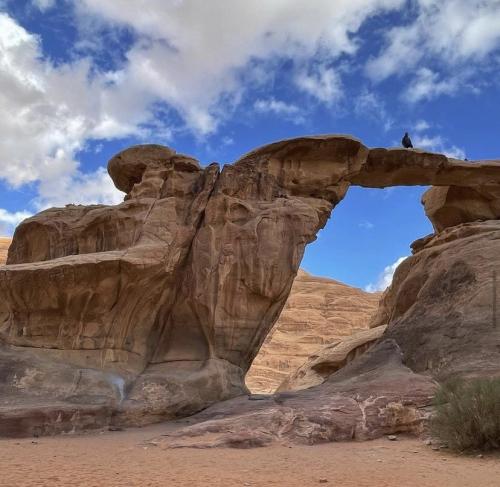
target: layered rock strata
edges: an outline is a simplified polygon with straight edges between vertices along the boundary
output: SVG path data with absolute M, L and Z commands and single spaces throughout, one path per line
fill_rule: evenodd
M 74 206 L 48 210 L 22 223 L 16 231 L 5 266 L 0 266 L 0 435 L 61 432 L 106 423 L 141 424 L 191 414 L 211 404 L 246 392 L 243 377 L 287 300 L 306 245 L 311 243 L 351 184 L 374 187 L 419 184 L 473 187 L 500 186 L 500 167 L 497 162 L 467 163 L 424 152 L 365 148 L 358 140 L 342 136 L 317 136 L 278 142 L 252 152 L 232 165 L 200 167 L 197 160 L 161 146 L 141 146 L 126 150 L 111 160 L 108 169 L 117 187 L 127 193 L 124 203 L 116 206 Z M 466 260 L 446 274 L 444 291 L 433 287 L 437 297 L 461 296 L 462 280 L 471 281 Z M 418 354 L 413 345 L 396 334 L 397 323 L 389 323 L 388 333 L 394 335 L 404 355 L 416 352 L 415 370 L 436 349 L 423 338 Z M 401 364 L 395 367 L 402 372 L 394 382 L 376 385 L 389 398 L 397 396 L 411 402 L 412 387 L 401 384 L 401 377 L 414 377 Z M 464 336 L 460 332 L 453 343 L 458 348 Z M 393 318 L 406 306 L 396 303 Z M 356 360 L 347 366 L 357 371 Z M 368 387 L 364 381 L 350 385 Z M 413 302 L 402 295 L 403 304 Z M 461 354 L 453 354 L 455 363 Z
M 339 341 L 331 343 L 320 348 L 312 355 L 296 370 L 291 373 L 280 385 L 277 390 L 280 392 L 305 389 L 317 385 L 321 384 L 331 375 L 345 366 L 350 362 L 367 351 L 384 333 L 387 326 L 383 325 L 375 328 L 360 331 Z
M 324 345 L 337 344 L 354 333 L 367 329 L 371 319 L 377 308 L 380 297 L 380 293 L 368 293 L 331 279 L 313 276 L 300 269 L 294 282 L 289 296 L 278 320 L 264 342 L 246 377 L 246 385 L 254 393 L 272 393 L 313 354 Z
M 8 248 L 9 248 L 11 241 L 11 239 L 7 237 L 0 237 L 0 265 L 5 264 L 7 257 Z

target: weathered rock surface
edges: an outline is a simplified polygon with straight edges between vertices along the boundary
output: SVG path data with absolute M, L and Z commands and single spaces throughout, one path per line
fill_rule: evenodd
M 380 311 L 372 324 L 388 323 L 388 328 L 383 338 L 393 338 L 403 350 L 405 362 L 413 371 L 430 374 L 441 379 L 454 375 L 469 376 L 500 375 L 500 330 L 498 278 L 500 274 L 500 221 L 475 222 L 449 228 L 414 245 L 416 252 L 399 266 L 394 276 L 393 283 L 383 298 Z
M 383 325 L 375 328 L 360 331 L 339 341 L 327 345 L 317 350 L 315 354 L 310 356 L 307 361 L 300 366 L 297 370 L 292 372 L 279 386 L 278 391 L 289 391 L 305 389 L 322 383 L 331 375 L 342 368 L 357 357 L 366 352 L 384 333 L 387 326 Z
M 317 136 L 279 142 L 253 151 L 232 165 L 200 167 L 195 160 L 159 146 L 141 146 L 124 151 L 111 160 L 108 168 L 117 187 L 128 192 L 124 202 L 116 206 L 74 206 L 48 210 L 22 223 L 16 231 L 5 266 L 0 266 L 0 415 L 0 435 L 60 432 L 105 422 L 140 424 L 191 414 L 211 404 L 246 392 L 243 377 L 287 300 L 306 245 L 311 243 L 351 184 L 376 187 L 411 184 L 476 187 L 500 185 L 500 165 L 496 162 L 466 163 L 423 152 L 377 149 L 371 151 L 357 140 L 341 136 Z M 414 375 L 400 364 L 381 374 L 356 369 L 356 360 L 347 365 L 365 379 L 348 378 L 341 387 L 351 387 L 349 404 L 364 418 L 352 397 L 384 397 L 383 402 L 415 397 Z M 458 263 L 446 270 L 439 265 L 429 271 L 443 270 L 433 288 L 432 315 L 454 299 L 474 316 L 482 316 L 484 296 L 476 300 L 462 293 L 475 273 L 469 269 L 467 246 L 460 248 L 465 264 Z M 415 370 L 436 370 L 436 366 L 420 366 L 437 351 L 426 335 L 414 334 L 413 339 L 420 337 L 419 347 L 399 333 L 399 324 L 394 322 L 388 327 Z M 468 368 L 477 349 L 464 361 L 459 351 L 469 332 L 459 327 L 455 336 L 441 338 L 455 365 L 462 361 Z M 398 318 L 418 286 L 418 280 L 396 304 L 391 316 Z M 483 231 L 474 250 L 495 245 L 496 233 Z M 492 337 L 481 338 L 490 344 L 477 360 L 493 359 Z M 377 422 L 367 427 L 366 437 L 388 430 Z M 439 256 L 441 244 L 420 251 L 420 255 Z M 415 329 L 435 332 L 419 322 Z M 53 377 L 57 377 L 57 394 L 53 389 Z M 446 326 L 438 318 L 435 326 Z M 381 408 L 371 410 L 380 417 Z
M 377 345 L 328 379 L 324 384 L 304 390 L 277 394 L 254 400 L 244 397 L 233 399 L 211 407 L 192 418 L 195 423 L 166 436 L 154 439 L 152 443 L 162 448 L 176 448 L 189 447 L 204 448 L 223 447 L 246 448 L 266 446 L 272 443 L 312 445 L 325 442 L 370 439 L 392 433 L 420 433 L 424 428 L 435 387 L 432 379 L 414 373 L 402 364 L 400 348 L 390 339 Z
M 464 223 L 478 221 L 494 220 L 500 218 L 500 188 L 497 186 L 488 187 L 482 186 L 471 188 L 452 186 L 447 187 L 432 187 L 423 195 L 422 202 L 424 205 L 426 214 L 431 221 L 436 232 L 441 232 L 446 228 L 455 226 Z
M 371 319 L 378 306 L 380 293 L 368 293 L 331 279 L 313 276 L 302 270 L 299 270 L 286 304 L 278 320 L 264 342 L 246 377 L 246 384 L 253 393 L 271 393 L 313 354 L 323 345 L 340 343 L 343 339 L 357 332 L 368 328 Z
M 8 248 L 9 248 L 11 241 L 11 239 L 7 237 L 0 237 L 0 265 L 5 264 L 7 257 Z

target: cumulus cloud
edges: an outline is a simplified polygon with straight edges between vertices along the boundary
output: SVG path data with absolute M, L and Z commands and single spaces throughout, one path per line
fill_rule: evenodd
M 283 119 L 292 121 L 293 123 L 300 124 L 304 122 L 305 120 L 299 107 L 293 104 L 284 102 L 271 97 L 266 99 L 258 99 L 254 104 L 254 109 L 259 113 L 269 113 L 277 116 Z
M 394 274 L 399 265 L 408 257 L 406 256 L 398 258 L 396 262 L 384 268 L 383 272 L 379 276 L 376 282 L 368 284 L 364 289 L 368 292 L 374 292 L 383 291 L 388 288 L 391 284 L 393 279 Z
M 433 152 L 442 153 L 448 157 L 463 160 L 466 156 L 465 150 L 453 144 L 450 145 L 443 137 L 438 135 L 433 136 L 418 134 L 413 137 L 413 143 L 416 148 L 428 150 Z
M 498 26 L 500 15 L 500 2 L 496 0 L 415 0 L 416 13 L 409 24 L 389 29 L 386 34 L 386 42 L 379 54 L 367 63 L 366 70 L 370 77 L 378 82 L 392 75 L 400 75 L 437 58 L 441 64 L 449 66 L 452 74 L 456 75 L 457 69 L 472 60 L 476 63 L 487 58 L 500 44 L 500 30 Z
M 0 167 L 0 178 L 15 187 L 34 182 L 40 186 L 39 203 L 43 206 L 64 193 L 64 187 L 78 186 L 80 180 L 89 182 L 88 186 L 100 187 L 103 192 L 94 195 L 97 200 L 108 202 L 116 201 L 119 193 L 110 182 L 103 186 L 101 172 L 83 175 L 75 158 L 76 152 L 82 149 L 88 139 L 107 137 L 118 137 L 137 132 L 138 123 L 147 119 L 146 111 L 130 113 L 114 109 L 121 104 L 114 93 L 110 92 L 105 78 L 91 78 L 89 61 L 85 60 L 57 67 L 42 58 L 39 38 L 29 33 L 6 14 L 0 14 L 0 103 L 2 110 L 0 121 L 0 157 L 3 163 Z M 52 196 L 46 193 L 44 188 L 50 187 L 54 192 Z
M 340 74 L 334 67 L 321 63 L 312 64 L 310 60 L 325 59 L 331 62 L 343 54 L 354 55 L 358 47 L 355 35 L 365 20 L 375 14 L 400 7 L 404 0 L 342 0 L 335 2 L 328 0 L 316 0 L 314 8 L 305 8 L 302 0 L 236 2 L 229 0 L 213 0 L 209 2 L 194 0 L 143 0 L 132 2 L 125 0 L 81 0 L 76 3 L 81 16 L 92 13 L 112 24 L 123 25 L 133 29 L 143 39 L 127 53 L 128 64 L 123 71 L 124 86 L 136 92 L 141 87 L 175 108 L 194 131 L 201 134 L 213 134 L 220 122 L 242 98 L 246 85 L 269 81 L 269 77 L 263 74 L 271 72 L 276 59 L 292 59 L 295 75 L 291 77 L 297 87 L 320 102 L 329 104 L 337 100 L 342 91 Z
M 330 105 L 341 98 L 343 93 L 342 83 L 339 73 L 332 69 L 321 66 L 309 72 L 304 72 L 298 73 L 295 81 L 297 86 L 306 93 L 321 102 Z
M 411 82 L 403 95 L 404 100 L 414 103 L 435 98 L 444 94 L 449 95 L 456 93 L 460 86 L 460 78 L 456 77 L 448 79 L 442 79 L 439 74 L 427 68 L 421 68 L 416 74 L 415 78 Z
M 11 236 L 16 226 L 23 220 L 32 216 L 31 213 L 25 211 L 15 212 L 10 212 L 4 209 L 0 208 L 0 236 Z

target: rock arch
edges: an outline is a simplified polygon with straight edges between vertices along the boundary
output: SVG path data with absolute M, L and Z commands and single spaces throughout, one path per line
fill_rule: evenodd
M 434 185 L 445 189 L 432 190 L 427 198 L 430 216 L 437 228 L 478 218 L 487 207 L 486 219 L 500 210 L 496 197 L 500 181 L 500 165 L 497 161 L 469 163 L 426 152 L 397 149 L 369 149 L 353 137 L 328 135 L 296 138 L 261 147 L 220 170 L 216 163 L 202 169 L 196 160 L 165 147 L 150 145 L 129 148 L 111 159 L 108 170 L 116 186 L 127 193 L 124 202 L 116 206 L 72 206 L 47 210 L 21 223 L 14 236 L 6 266 L 0 267 L 0 355 L 4 372 L 0 378 L 0 392 L 13 403 L 24 404 L 27 397 L 37 393 L 41 402 L 56 403 L 66 418 L 77 404 L 84 424 L 113 420 L 138 424 L 194 413 L 210 404 L 245 392 L 243 377 L 265 337 L 279 315 L 289 293 L 306 245 L 313 241 L 351 185 L 379 188 L 396 185 Z M 480 195 L 482 199 L 475 212 L 448 210 L 458 203 L 451 188 Z M 48 432 L 76 426 L 73 419 L 56 423 L 44 415 L 41 421 L 39 406 L 26 413 L 37 417 L 26 428 L 43 423 Z M 36 370 L 36 384 L 23 379 Z M 125 383 L 124 399 L 116 381 Z M 100 416 L 88 412 L 98 407 Z M 59 381 L 57 389 L 53 387 L 54 377 Z

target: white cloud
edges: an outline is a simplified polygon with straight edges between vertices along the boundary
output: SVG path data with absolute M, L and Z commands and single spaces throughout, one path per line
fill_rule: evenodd
M 412 70 L 426 60 L 436 58 L 443 64 L 451 67 L 456 75 L 457 65 L 463 65 L 471 60 L 477 62 L 485 58 L 500 46 L 500 31 L 499 27 L 500 5 L 499 0 L 417 0 L 415 4 L 417 8 L 417 13 L 409 24 L 392 28 L 386 34 L 386 44 L 378 56 L 370 60 L 366 67 L 367 73 L 375 80 L 380 81 L 392 75 L 399 74 Z
M 440 136 L 433 136 L 418 134 L 411 139 L 415 148 L 428 150 L 446 155 L 447 157 L 459 159 L 463 160 L 466 156 L 464 149 L 450 144 Z
M 33 215 L 28 212 L 23 211 L 17 212 L 10 212 L 4 209 L 0 208 L 0 236 L 11 236 L 16 226 L 22 221 L 27 218 Z
M 301 114 L 301 110 L 298 106 L 281 101 L 272 97 L 265 99 L 258 99 L 254 104 L 254 109 L 260 113 L 270 113 L 278 116 L 283 119 L 292 121 L 297 124 L 302 124 L 305 120 L 303 114 Z
M 338 99 L 342 91 L 340 75 L 334 68 L 311 64 L 319 58 L 333 61 L 343 54 L 354 54 L 357 49 L 356 33 L 364 21 L 372 15 L 401 6 L 405 0 L 317 0 L 313 8 L 305 8 L 302 0 L 290 0 L 239 2 L 231 0 L 213 0 L 209 2 L 197 0 L 140 0 L 132 2 L 128 0 L 81 0 L 76 3 L 81 17 L 87 18 L 90 12 L 113 24 L 129 26 L 144 39 L 131 49 L 127 56 L 129 62 L 123 69 L 123 89 L 138 93 L 145 91 L 174 107 L 193 130 L 201 134 L 213 134 L 220 122 L 242 98 L 246 86 L 272 81 L 276 59 L 291 59 L 296 73 L 291 77 L 298 87 L 321 102 L 330 103 Z
M 425 120 L 420 120 L 418 121 L 417 121 L 414 128 L 416 132 L 422 132 L 427 130 L 431 128 L 431 125 Z
M 403 95 L 404 99 L 405 100 L 411 103 L 416 103 L 425 100 L 429 100 L 444 94 L 450 95 L 456 92 L 460 86 L 460 77 L 455 77 L 452 79 L 441 79 L 440 75 L 427 68 L 421 68 L 416 74 L 414 78 Z
M 341 79 L 339 73 L 332 69 L 322 66 L 318 66 L 309 72 L 305 71 L 298 73 L 298 74 L 295 80 L 297 86 L 302 90 L 317 100 L 326 104 L 330 105 L 341 98 L 343 93 L 343 89 Z
M 358 224 L 359 227 L 366 230 L 371 230 L 375 228 L 375 226 L 374 224 L 370 222 L 365 220 Z
M 83 175 L 75 158 L 76 152 L 82 149 L 88 139 L 104 137 L 116 137 L 138 132 L 137 127 L 141 120 L 146 120 L 146 112 L 127 110 L 120 106 L 120 101 L 107 87 L 106 80 L 98 78 L 90 79 L 90 63 L 86 60 L 56 67 L 41 58 L 40 39 L 29 33 L 6 14 L 0 14 L 0 104 L 3 114 L 0 118 L 0 161 L 0 178 L 15 187 L 34 182 L 41 187 L 38 203 L 61 199 L 65 185 L 78 187 L 80 180 L 102 179 L 100 175 Z M 104 191 L 100 194 L 93 192 L 96 201 L 114 202 L 120 193 L 100 184 L 95 184 Z M 49 197 L 45 190 L 48 186 L 53 190 Z
M 42 11 L 45 11 L 55 6 L 56 0 L 32 0 L 33 5 Z
M 354 110 L 359 117 L 370 118 L 383 126 L 384 131 L 389 131 L 394 124 L 394 120 L 389 114 L 382 100 L 375 93 L 365 90 L 355 99 Z
M 384 270 L 379 276 L 376 282 L 368 284 L 364 289 L 368 292 L 372 292 L 383 291 L 392 284 L 393 276 L 397 268 L 408 256 L 404 256 L 399 258 L 396 262 L 384 268 Z
M 405 25 L 391 28 L 385 33 L 386 41 L 378 54 L 366 63 L 365 72 L 374 82 L 380 82 L 392 76 L 406 77 L 410 79 L 407 89 L 403 93 L 403 99 L 413 104 L 445 95 L 455 95 L 460 89 L 478 93 L 491 77 L 490 73 L 497 72 L 500 67 L 500 59 L 497 55 L 500 44 L 500 0 L 415 0 L 412 4 L 413 8 L 410 22 Z

